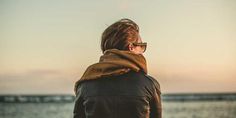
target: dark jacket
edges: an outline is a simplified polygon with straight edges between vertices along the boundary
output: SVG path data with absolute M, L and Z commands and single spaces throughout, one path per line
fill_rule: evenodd
M 77 91 L 77 95 L 75 100 L 74 113 L 74 118 L 161 118 L 162 114 L 161 95 L 160 86 L 157 80 L 146 74 L 141 71 L 139 72 L 131 71 L 122 75 L 114 76 L 107 78 L 102 78 L 93 80 L 85 81 L 78 86 Z

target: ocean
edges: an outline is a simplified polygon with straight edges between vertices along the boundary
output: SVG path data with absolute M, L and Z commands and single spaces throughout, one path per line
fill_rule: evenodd
M 208 97 L 204 97 L 200 95 L 171 95 L 173 96 L 167 95 L 163 96 L 163 100 L 162 104 L 163 108 L 163 118 L 236 118 L 236 100 L 233 99 L 235 95 L 231 96 L 225 97 L 225 95 L 218 95 L 218 97 L 209 97 L 215 95 L 207 95 Z M 38 99 L 37 103 L 31 95 L 30 99 L 28 95 L 25 100 L 23 96 L 19 96 L 13 100 L 13 97 L 10 102 L 8 97 L 4 102 L 4 98 L 0 99 L 0 118 L 73 118 L 73 110 L 74 104 L 73 100 L 68 97 L 65 100 L 65 97 L 55 96 L 47 97 L 49 101 L 42 101 L 42 96 L 39 100 L 39 97 L 34 97 Z

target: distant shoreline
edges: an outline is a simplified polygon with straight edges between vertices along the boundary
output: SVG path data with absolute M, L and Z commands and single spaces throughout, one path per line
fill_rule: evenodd
M 169 94 L 163 94 L 162 97 L 163 101 L 236 101 L 236 93 L 173 93 Z
M 30 95 L 18 94 L 14 95 L 6 94 L 4 95 L 0 95 L 0 103 L 59 103 L 74 102 L 75 96 L 76 95 L 64 94 L 54 94 L 48 95 L 50 94 L 44 95 L 43 94 L 37 95 Z M 167 102 L 170 101 L 178 101 L 182 102 L 187 101 L 236 101 L 236 93 L 170 93 L 166 94 L 162 94 L 162 100 Z

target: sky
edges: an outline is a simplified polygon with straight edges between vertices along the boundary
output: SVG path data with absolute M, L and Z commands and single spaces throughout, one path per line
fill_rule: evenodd
M 236 0 L 139 0 L 72 0 L 42 0 L 38 1 L 34 0 L 0 0 L 0 94 L 73 94 L 74 83 L 81 77 L 86 68 L 90 65 L 98 62 L 101 55 L 100 42 L 102 32 L 111 24 L 123 18 L 129 18 L 139 24 L 141 39 L 149 44 L 144 55 L 147 61 L 148 74 L 155 78 L 160 83 L 162 93 L 197 93 L 236 92 L 236 11 Z

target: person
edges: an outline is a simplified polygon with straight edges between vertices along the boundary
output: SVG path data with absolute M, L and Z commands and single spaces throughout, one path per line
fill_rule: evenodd
M 124 18 L 114 23 L 107 28 L 105 30 L 102 34 L 101 41 L 101 49 L 103 53 L 100 57 L 99 62 L 93 64 L 88 67 L 85 71 L 80 79 L 75 83 L 74 90 L 76 95 L 74 104 L 73 117 L 76 118 L 161 118 L 162 116 L 161 91 L 159 82 L 154 78 L 147 73 L 147 66 L 145 57 L 143 55 L 146 49 L 147 43 L 143 42 L 139 34 L 139 28 L 137 24 L 133 21 L 129 19 Z

